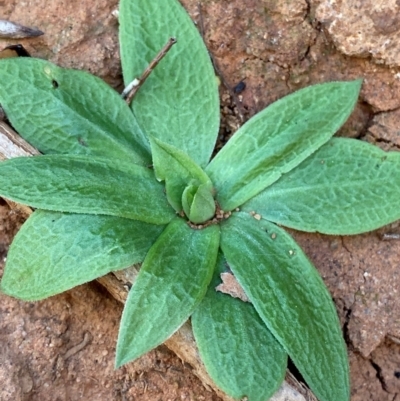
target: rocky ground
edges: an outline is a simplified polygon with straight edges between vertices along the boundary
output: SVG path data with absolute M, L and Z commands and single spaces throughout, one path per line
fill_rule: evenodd
M 338 134 L 372 142 L 386 150 L 400 150 L 400 2 L 393 0 L 207 0 L 184 0 L 183 3 L 201 30 L 222 82 L 221 90 L 223 123 L 221 127 L 219 147 L 247 119 L 275 100 L 295 90 L 317 82 L 363 78 L 364 82 L 359 103 L 350 119 Z M 217 401 L 218 397 L 203 386 L 187 366 L 163 346 L 135 362 L 114 372 L 113 366 L 117 331 L 121 307 L 99 284 L 91 283 L 42 302 L 24 303 L 0 295 L 0 400 L 122 400 L 166 401 L 189 400 Z M 400 249 L 400 227 L 396 223 L 375 232 L 352 237 L 338 237 L 292 232 L 321 273 L 335 300 L 349 348 L 352 376 L 352 401 L 391 401 L 400 400 Z M 13 41 L 0 39 L 0 48 L 21 42 L 33 56 L 53 61 L 62 66 L 83 69 L 101 77 L 118 90 L 122 88 L 118 41 L 118 22 L 112 12 L 118 5 L 116 0 L 64 0 L 42 1 L 0 0 L 0 18 L 38 27 L 46 34 L 36 39 Z M 23 221 L 2 202 L 0 208 L 0 254 L 3 267 L 9 243 Z

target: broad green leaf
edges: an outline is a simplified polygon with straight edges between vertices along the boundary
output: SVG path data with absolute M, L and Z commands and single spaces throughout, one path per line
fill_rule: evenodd
M 125 160 L 146 165 L 151 163 L 149 145 L 130 109 L 117 93 L 101 80 L 85 72 L 61 68 L 42 60 L 31 58 L 0 59 L 0 104 L 5 111 L 13 126 L 21 136 L 43 153 L 54 153 L 95 154 L 106 157 Z
M 166 340 L 186 321 L 204 296 L 212 277 L 217 257 L 219 242 L 219 229 L 216 225 L 200 230 L 192 230 L 183 219 L 177 218 L 170 223 L 149 251 L 140 270 L 137 278 L 128 296 L 122 316 L 117 347 L 116 365 L 120 366 L 139 357 Z
M 210 180 L 203 170 L 192 160 L 184 152 L 153 137 L 150 137 L 153 161 L 153 165 L 156 177 L 158 180 L 166 182 L 166 192 L 167 198 L 172 207 L 178 212 L 182 211 L 182 195 L 186 187 L 191 183 L 196 186 L 203 184 L 208 187 L 210 193 L 212 189 L 212 185 Z
M 327 234 L 342 235 L 356 234 L 372 230 L 394 221 L 400 218 L 400 209 L 399 205 L 400 193 L 400 152 L 385 152 L 373 145 L 357 140 L 345 138 L 333 138 L 301 164 L 243 206 L 241 210 L 255 211 L 267 220 L 303 231 L 316 231 Z
M 41 209 L 74 213 L 101 214 L 123 217 L 155 224 L 166 224 L 174 217 L 175 213 L 168 203 L 163 192 L 163 186 L 155 180 L 153 172 L 147 168 L 122 161 L 118 162 L 103 158 L 74 155 L 45 155 L 43 156 L 14 158 L 0 163 L 0 195 L 11 200 Z
M 243 302 L 228 295 L 215 291 L 215 287 L 220 283 L 219 274 L 225 270 L 224 259 L 220 254 L 218 259 L 216 273 L 205 297 L 194 312 L 191 319 L 193 331 L 201 358 L 209 374 L 218 387 L 235 399 L 241 399 L 246 396 L 249 401 L 267 401 L 275 392 L 281 384 L 284 378 L 287 364 L 287 354 L 266 327 L 251 304 Z
M 184 211 L 189 220 L 194 223 L 197 224 L 203 223 L 210 219 L 214 216 L 216 208 L 214 199 L 209 187 L 207 184 L 202 184 L 197 187 L 192 185 L 188 186 L 185 190 L 182 197 L 182 202 Z
M 312 390 L 320 401 L 349 401 L 349 371 L 346 348 L 334 304 L 319 274 L 293 239 L 281 228 L 265 220 L 257 220 L 247 213 L 240 212 L 234 214 L 221 225 L 221 248 L 230 267 L 263 321 L 287 352 Z
M 361 84 L 360 80 L 348 82 L 335 82 L 311 86 L 296 92 L 277 101 L 248 121 L 228 142 L 212 161 L 206 169 L 217 191 L 217 200 L 223 210 L 232 210 L 247 201 L 279 179 L 281 175 L 293 169 L 332 137 L 349 116 L 357 100 Z
M 177 42 L 151 74 L 137 94 L 132 104 L 133 111 L 140 125 L 147 134 L 154 136 L 182 150 L 201 167 L 206 166 L 212 153 L 219 128 L 219 98 L 216 78 L 203 40 L 187 13 L 177 0 L 120 0 L 120 35 L 121 57 L 124 81 L 127 86 L 134 78 L 139 78 L 148 65 L 171 37 L 175 37 Z
M 163 226 L 158 226 L 119 217 L 78 214 L 71 214 L 42 211 L 38 210 L 31 215 L 18 232 L 8 252 L 6 265 L 0 289 L 5 293 L 21 299 L 30 301 L 43 299 L 104 275 L 112 271 L 124 268 L 142 261 L 150 247 L 163 230 Z

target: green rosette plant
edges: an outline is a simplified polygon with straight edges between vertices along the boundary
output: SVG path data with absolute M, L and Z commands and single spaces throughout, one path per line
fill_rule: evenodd
M 332 137 L 346 120 L 357 102 L 361 81 L 325 83 L 304 88 L 270 105 L 243 125 L 216 156 L 210 161 L 219 129 L 219 107 L 217 81 L 206 48 L 195 26 L 177 0 L 120 0 L 120 38 L 123 75 L 126 85 L 140 75 L 170 36 L 178 40 L 141 87 L 130 107 L 116 92 L 99 79 L 84 72 L 64 69 L 39 59 L 9 59 L 0 61 L 0 103 L 13 127 L 44 155 L 0 162 L 0 196 L 36 208 L 16 236 L 9 251 L 1 288 L 4 293 L 28 301 L 43 299 L 116 270 L 139 263 L 143 264 L 124 307 L 117 346 L 116 367 L 139 357 L 169 338 L 190 316 L 201 357 L 211 377 L 222 390 L 238 400 L 246 395 L 249 401 L 265 401 L 276 391 L 284 377 L 288 355 L 321 401 L 349 401 L 349 372 L 346 348 L 333 301 L 317 271 L 282 225 L 304 231 L 345 235 L 366 232 L 399 219 L 400 153 L 388 153 L 360 140 Z M 215 291 L 222 272 L 231 270 L 251 302 L 247 303 Z

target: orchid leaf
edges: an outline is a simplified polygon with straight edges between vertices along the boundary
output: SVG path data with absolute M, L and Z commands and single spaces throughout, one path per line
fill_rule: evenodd
M 240 128 L 211 162 L 206 170 L 217 190 L 216 198 L 223 210 L 232 210 L 247 201 L 279 179 L 281 175 L 293 169 L 331 138 L 346 120 L 356 104 L 361 84 L 360 80 L 348 82 L 334 82 L 316 85 L 300 90 L 277 101 L 256 115 Z
M 219 227 L 211 226 L 202 230 L 192 230 L 183 219 L 177 218 L 170 223 L 149 251 L 140 270 L 137 278 L 128 296 L 122 316 L 117 347 L 116 365 L 120 366 L 142 355 L 163 342 L 173 334 L 189 317 L 204 296 L 213 274 L 217 257 L 219 242 Z
M 313 392 L 322 401 L 348 401 L 350 397 L 349 390 L 349 371 L 346 348 L 334 304 L 319 274 L 293 239 L 282 229 L 272 223 L 262 219 L 258 221 L 248 213 L 239 212 L 234 214 L 221 225 L 221 248 L 232 271 L 265 324 L 287 352 Z
M 14 158 L 0 163 L 0 195 L 17 202 L 25 204 L 41 209 L 74 213 L 97 214 L 111 215 L 133 219 L 155 224 L 166 224 L 175 216 L 163 193 L 163 187 L 155 179 L 151 170 L 141 166 L 123 162 L 114 162 L 108 159 L 75 155 L 46 155 L 42 156 Z
M 398 203 L 400 196 L 400 185 L 394 185 L 395 177 L 400 177 L 400 152 L 385 152 L 365 142 L 347 138 L 334 138 L 297 167 L 244 205 L 241 210 L 254 211 L 270 221 L 299 230 L 312 232 L 316 231 L 327 234 L 342 235 L 356 234 L 373 230 L 400 218 L 400 210 Z
M 121 59 L 125 85 L 129 84 L 134 78 L 139 78 L 148 65 L 171 37 L 176 38 L 177 42 L 160 62 L 137 93 L 132 104 L 132 109 L 140 125 L 146 133 L 182 150 L 203 169 L 207 164 L 213 151 L 219 128 L 219 100 L 217 82 L 209 56 L 203 40 L 187 13 L 177 0 L 133 0 L 120 0 L 120 31 Z
M 151 163 L 149 144 L 129 108 L 119 95 L 102 80 L 86 72 L 61 68 L 47 61 L 31 58 L 0 59 L 0 104 L 13 126 L 23 138 L 43 153 L 95 155 L 147 165 Z
M 32 301 L 46 298 L 102 276 L 112 271 L 118 270 L 143 261 L 148 250 L 163 230 L 163 226 L 158 226 L 119 217 L 78 214 L 71 214 L 38 210 L 33 213 L 23 225 L 14 239 L 7 256 L 6 266 L 1 284 L 1 290 L 7 294 L 25 300 Z
M 220 253 L 213 280 L 205 297 L 193 314 L 191 319 L 193 331 L 201 358 L 205 365 L 208 373 L 219 388 L 235 399 L 246 399 L 250 401 L 266 401 L 272 396 L 281 384 L 285 375 L 287 363 L 287 354 L 264 324 L 251 304 L 243 302 L 228 295 L 218 292 L 214 289 L 220 282 L 219 274 L 226 271 L 225 259 Z

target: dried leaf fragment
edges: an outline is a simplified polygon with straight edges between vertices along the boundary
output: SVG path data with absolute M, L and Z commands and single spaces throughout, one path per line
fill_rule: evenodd
M 35 28 L 26 27 L 22 25 L 9 21 L 4 20 L 0 20 L 0 37 L 3 38 L 21 39 L 24 38 L 35 37 L 43 35 L 45 33 Z
M 237 280 L 234 275 L 230 272 L 225 272 L 220 274 L 221 279 L 222 283 L 218 285 L 215 289 L 220 292 L 227 294 L 235 298 L 239 298 L 241 300 L 245 302 L 251 302 L 247 296 Z

